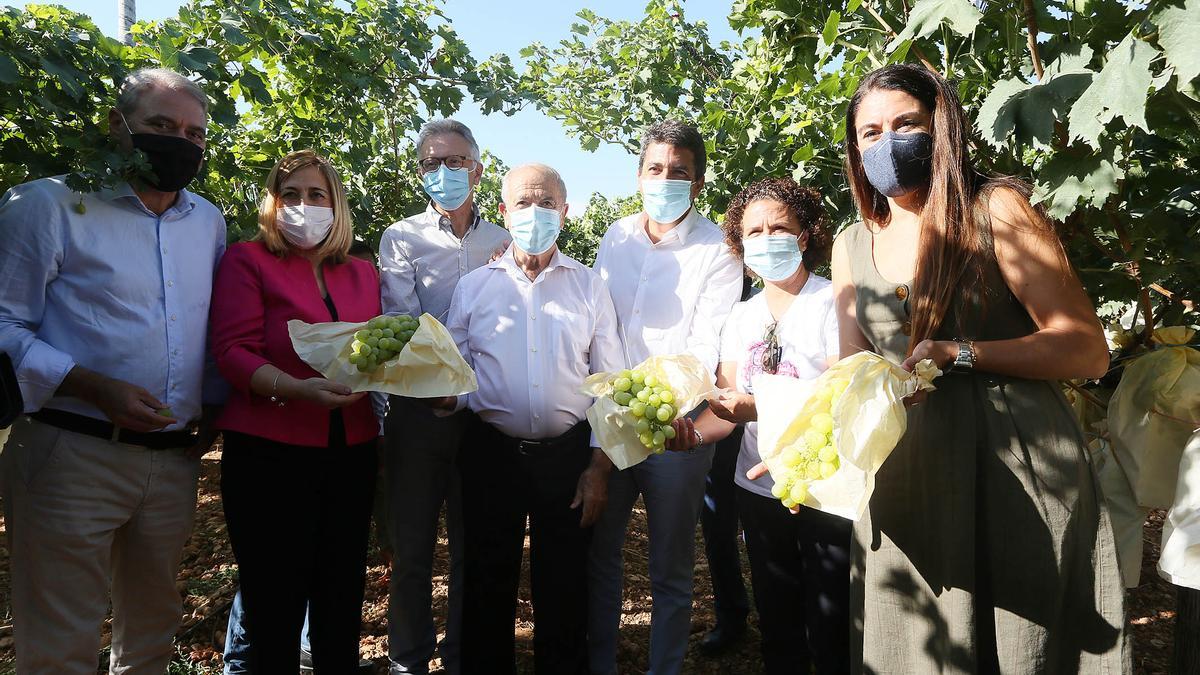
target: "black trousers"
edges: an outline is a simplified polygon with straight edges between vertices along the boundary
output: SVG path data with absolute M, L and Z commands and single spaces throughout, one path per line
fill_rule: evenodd
M 764 670 L 769 675 L 796 674 L 822 674 L 848 673 L 850 668 L 849 557 L 852 524 L 849 520 L 802 507 L 799 514 L 793 515 L 776 499 L 763 497 L 738 486 L 738 501 L 749 555 L 754 598 L 759 617 Z
M 737 541 L 740 531 L 737 504 L 737 487 L 733 481 L 744 428 L 740 424 L 731 435 L 717 443 L 711 469 L 706 479 L 704 501 L 700 519 L 713 590 L 716 619 L 718 625 L 743 625 L 749 612 L 749 602 L 741 567 Z
M 531 585 L 534 620 L 535 672 L 541 675 L 570 675 L 587 673 L 587 560 L 592 528 L 580 528 L 581 508 L 570 509 L 579 477 L 590 463 L 589 430 L 585 422 L 545 447 L 530 446 L 508 437 L 473 415 L 457 462 L 462 480 L 465 565 L 461 648 L 463 673 L 515 674 L 515 619 L 527 516 L 529 521 Z
M 310 612 L 310 639 L 315 673 L 347 674 L 357 670 L 369 527 L 377 468 L 377 455 L 374 442 L 350 446 L 336 441 L 326 448 L 294 446 L 244 434 L 224 432 L 221 490 L 230 541 L 239 569 L 248 652 L 247 661 L 249 673 L 296 675 L 299 667 L 298 643 L 307 605 Z

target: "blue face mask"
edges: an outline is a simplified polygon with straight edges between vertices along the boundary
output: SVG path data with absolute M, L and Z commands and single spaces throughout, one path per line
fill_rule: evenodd
M 801 266 L 803 257 L 797 236 L 788 234 L 778 234 L 774 235 L 761 235 L 743 239 L 744 262 L 751 270 L 766 281 L 779 282 L 791 278 Z
M 862 164 L 868 180 L 876 190 L 888 197 L 900 197 L 927 184 L 930 179 L 933 149 L 932 136 L 925 132 L 896 133 L 889 130 L 873 145 L 862 153 Z
M 468 198 L 471 190 L 470 181 L 470 171 L 465 168 L 454 170 L 448 168 L 443 164 L 437 170 L 424 174 L 422 178 L 425 191 L 433 201 L 447 211 L 451 211 L 460 207 Z
M 556 240 L 561 228 L 561 215 L 559 211 L 536 206 L 530 206 L 519 210 L 510 211 L 508 228 L 515 244 L 524 252 L 534 255 L 539 255 L 549 250 Z
M 671 223 L 683 216 L 691 206 L 691 196 L 692 182 L 684 180 L 643 180 L 641 184 L 644 208 L 646 212 L 652 220 L 658 223 Z

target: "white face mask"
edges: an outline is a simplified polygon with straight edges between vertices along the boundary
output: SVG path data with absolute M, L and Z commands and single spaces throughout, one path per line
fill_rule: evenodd
M 334 213 L 332 208 L 301 204 L 294 206 L 283 206 L 277 210 L 276 223 L 283 236 L 291 245 L 304 250 L 314 248 L 326 238 L 334 222 Z

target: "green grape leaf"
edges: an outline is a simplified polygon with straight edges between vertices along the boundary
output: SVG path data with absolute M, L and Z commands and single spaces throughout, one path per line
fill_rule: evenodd
M 1200 72 L 1200 48 L 1193 42 L 1200 33 L 1200 0 L 1184 0 L 1183 7 L 1164 7 L 1152 15 L 1151 20 L 1159 29 L 1158 42 L 1165 54 L 1167 62 L 1175 68 L 1180 84 L 1190 83 Z
M 1102 207 L 1109 197 L 1118 192 L 1118 182 L 1126 176 L 1120 165 L 1123 155 L 1119 146 L 1111 145 L 1106 153 L 1091 153 L 1081 156 L 1076 152 L 1065 152 L 1055 155 L 1042 167 L 1032 201 L 1035 204 L 1046 202 L 1047 213 L 1054 219 L 1064 219 L 1074 211 L 1081 199 L 1088 205 L 1097 208 Z
M 976 126 L 983 139 L 998 149 L 1003 146 L 1014 136 L 1022 144 L 1045 148 L 1052 144 L 1056 121 L 1065 119 L 1070 109 L 1070 102 L 1089 86 L 1094 74 L 1085 70 L 1057 74 L 1039 83 L 1026 83 L 1018 79 L 1009 79 L 998 82 L 983 103 L 976 118 Z
M 888 46 L 888 52 L 893 51 L 905 41 L 927 37 L 939 28 L 944 21 L 953 31 L 961 35 L 970 36 L 984 15 L 968 0 L 921 0 L 912 7 L 908 22 L 902 31 Z
M 1158 52 L 1144 41 L 1134 38 L 1131 32 L 1118 46 L 1108 53 L 1108 60 L 1103 69 L 1087 89 L 1074 103 L 1069 116 L 1069 133 L 1072 140 L 1082 140 L 1094 148 L 1099 148 L 1099 140 L 1106 124 L 1118 117 L 1122 118 L 1128 126 L 1136 126 L 1148 131 L 1145 113 L 1147 93 L 1153 83 L 1149 64 Z

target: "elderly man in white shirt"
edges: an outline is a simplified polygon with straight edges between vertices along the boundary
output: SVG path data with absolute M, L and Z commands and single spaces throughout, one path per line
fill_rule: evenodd
M 207 97 L 192 81 L 169 70 L 142 70 L 128 76 L 108 117 L 113 138 L 126 153 L 141 149 L 155 175 L 83 195 L 68 187 L 64 177 L 45 178 L 11 188 L 0 201 L 0 349 L 13 359 L 27 416 L 18 420 L 0 458 L 0 473 L 9 540 L 17 672 L 30 675 L 95 674 L 103 621 L 112 603 L 111 673 L 162 675 L 175 652 L 172 643 L 183 614 L 176 574 L 194 517 L 200 458 L 215 436 L 210 427 L 197 437 L 187 431 L 190 424 L 202 419 L 202 404 L 221 404 L 225 392 L 215 371 L 204 369 L 210 294 L 215 269 L 226 243 L 226 225 L 218 208 L 184 188 L 201 168 L 207 125 Z
M 730 254 L 720 229 L 692 206 L 704 183 L 705 153 L 703 140 L 693 126 L 669 119 L 652 126 L 643 134 L 638 175 L 645 211 L 615 222 L 602 239 L 594 267 L 610 287 L 629 366 L 653 355 L 694 354 L 708 370 L 715 372 L 719 355 L 719 337 L 725 321 L 742 290 L 742 264 Z M 690 629 L 695 554 L 694 539 L 714 447 L 701 439 L 691 451 L 657 454 L 628 469 L 611 473 L 607 508 L 595 527 L 590 560 L 589 637 L 590 672 L 596 675 L 615 675 L 622 591 L 622 547 L 633 504 L 642 495 L 650 527 L 649 556 L 652 602 L 649 674 L 674 675 L 681 671 Z
M 624 364 L 614 309 L 605 284 L 595 272 L 560 252 L 555 244 L 567 207 L 565 186 L 555 170 L 534 163 L 513 169 L 504 179 L 502 211 L 514 244 L 497 260 L 463 278 L 455 292 L 447 326 L 480 381 L 477 393 L 436 403 L 471 410 L 477 418 L 464 443 L 459 465 L 463 485 L 466 558 L 462 648 L 464 673 L 514 673 L 514 624 L 526 517 L 529 521 L 531 581 L 535 620 L 535 671 L 541 675 L 571 675 L 587 673 L 587 561 L 592 525 L 603 509 L 611 464 L 592 439 L 585 413 L 593 401 L 578 390 L 590 373 L 620 369 Z
M 454 465 L 461 440 L 464 416 L 435 417 L 426 406 L 394 396 L 387 407 L 384 459 L 387 523 L 393 557 L 388 616 L 390 673 L 427 673 L 436 635 L 432 612 L 432 576 L 439 515 L 444 503 L 447 509 L 450 573 L 447 634 L 440 648 L 444 670 L 450 675 L 459 675 L 459 633 L 462 585 L 461 495 Z M 391 225 L 382 235 L 379 254 L 382 307 L 385 313 L 429 314 L 444 322 L 459 280 L 486 262 L 511 239 L 505 229 L 481 218 L 473 200 L 483 170 L 480 149 L 469 128 L 451 118 L 426 123 L 417 138 L 418 170 L 430 202 L 424 212 Z

